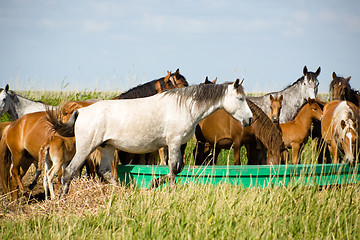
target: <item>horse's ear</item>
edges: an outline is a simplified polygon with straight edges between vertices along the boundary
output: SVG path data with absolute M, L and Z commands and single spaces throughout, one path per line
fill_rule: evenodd
M 283 100 L 283 95 L 280 95 L 279 100 L 281 103 Z
M 346 122 L 343 120 L 341 120 L 341 127 L 343 130 L 346 126 Z
M 337 78 L 337 76 L 335 72 L 334 71 L 332 75 L 333 79 L 333 80 Z
M 237 79 L 236 79 L 233 85 L 236 90 L 240 85 L 239 82 L 241 80 Z
M 270 94 L 270 101 L 273 102 L 274 101 L 274 97 Z
M 350 81 L 351 77 L 351 76 L 350 76 L 345 79 L 348 83 Z
M 211 82 L 214 84 L 216 84 L 217 78 L 217 77 Z
M 178 68 L 175 73 L 175 75 L 177 78 L 181 75 L 180 74 L 179 68 Z
M 320 65 L 315 73 L 317 77 L 320 73 L 321 71 Z
M 8 92 L 9 91 L 9 87 L 8 83 L 5 87 L 5 92 Z
M 167 76 L 165 76 L 164 81 L 166 84 L 168 82 L 171 75 L 171 73 L 169 70 Z
M 303 71 L 304 77 L 306 75 L 308 71 L 306 65 L 305 65 L 303 69 Z
M 206 76 L 204 84 L 206 84 L 210 82 L 208 79 L 208 76 Z

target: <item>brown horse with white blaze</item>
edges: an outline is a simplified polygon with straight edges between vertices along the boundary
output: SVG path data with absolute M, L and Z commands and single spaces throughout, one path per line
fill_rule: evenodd
M 338 151 L 343 150 L 345 154 L 343 159 L 346 163 L 351 164 L 354 162 L 356 153 L 359 149 L 358 137 L 360 133 L 359 130 L 359 110 L 352 102 L 337 100 L 335 100 L 328 103 L 324 106 L 323 117 L 321 123 L 321 128 L 323 137 L 325 141 L 328 145 L 330 151 L 333 156 L 334 163 L 339 163 Z

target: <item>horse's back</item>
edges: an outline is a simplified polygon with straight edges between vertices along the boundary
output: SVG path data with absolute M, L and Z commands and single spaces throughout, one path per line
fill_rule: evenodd
M 36 112 L 27 114 L 17 120 L 10 125 L 7 136 L 7 140 L 9 147 L 17 148 L 17 150 L 21 151 L 25 149 L 27 151 L 34 157 L 37 157 L 38 152 L 43 143 L 50 132 L 50 126 L 47 121 L 45 112 Z

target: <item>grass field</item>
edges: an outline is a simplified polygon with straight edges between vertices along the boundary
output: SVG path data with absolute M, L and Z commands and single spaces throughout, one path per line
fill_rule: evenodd
M 113 186 L 99 182 L 98 179 L 92 180 L 83 178 L 72 181 L 69 194 L 65 199 L 42 201 L 40 197 L 34 197 L 33 193 L 27 195 L 14 202 L 10 202 L 6 195 L 0 195 L 0 239 L 260 239 L 360 239 L 360 183 L 338 187 L 330 187 L 326 188 L 297 186 L 259 189 L 249 189 L 223 184 L 215 186 L 207 185 L 179 185 L 174 187 L 154 190 L 140 190 L 133 187 Z M 21 94 L 35 100 L 41 100 L 49 104 L 57 105 L 67 100 L 85 100 L 91 98 L 109 98 L 117 93 L 105 94 L 96 92 L 74 93 L 34 93 L 30 92 Z M 314 163 L 318 154 L 314 151 L 315 142 L 310 140 L 303 150 L 301 159 L 302 163 Z M 233 164 L 233 151 L 221 151 L 218 164 Z M 192 162 L 193 141 L 186 149 L 186 160 Z M 34 173 L 29 173 L 23 178 L 32 179 Z M 243 149 L 242 162 L 247 162 Z M 41 190 L 42 180 L 37 187 Z M 6 116 L 0 120 L 5 122 Z

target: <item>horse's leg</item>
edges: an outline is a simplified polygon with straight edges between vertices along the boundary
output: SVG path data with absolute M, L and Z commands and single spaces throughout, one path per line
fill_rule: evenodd
M 236 144 L 236 145 L 233 146 L 234 152 L 234 165 L 241 165 L 240 158 L 240 148 L 241 148 L 240 146 Z
M 119 183 L 118 182 L 113 176 L 111 172 L 112 164 L 114 158 L 114 154 L 115 148 L 110 145 L 106 145 L 105 147 L 100 147 L 99 150 L 101 154 L 101 160 L 100 165 L 99 172 L 101 175 L 108 183 L 117 185 Z
M 34 179 L 32 183 L 28 186 L 31 191 L 36 185 L 39 177 L 40 177 L 41 173 L 41 168 L 39 168 L 38 169 L 37 164 L 35 164 L 36 168 L 36 174 Z
M 184 165 L 183 158 L 181 154 L 181 145 L 179 144 L 174 143 L 170 145 L 168 145 L 169 161 L 168 163 L 169 167 L 170 173 L 162 177 L 155 179 L 152 180 L 150 184 L 150 189 L 156 188 L 170 180 L 170 185 L 174 185 L 176 181 L 176 175 L 183 169 Z
M 90 147 L 88 146 L 77 146 L 77 150 L 74 156 L 69 165 L 65 168 L 63 166 L 63 174 L 62 178 L 63 188 L 63 194 L 61 195 L 64 195 L 68 193 L 71 180 L 73 179 L 79 168 L 83 165 L 86 160 L 86 158 L 90 155 L 92 151 Z
M 55 175 L 60 169 L 62 165 L 62 159 L 56 159 L 56 160 L 54 159 L 58 157 L 57 156 L 53 156 L 54 163 L 53 165 L 47 173 L 46 171 L 47 179 L 48 183 L 50 192 L 51 199 L 54 200 L 56 196 L 54 190 L 53 179 Z
M 199 141 L 198 140 L 197 145 L 194 150 L 194 153 L 193 153 L 195 157 L 195 165 L 200 165 L 204 164 L 204 152 L 205 144 Z
M 162 147 L 164 148 L 161 148 L 158 150 L 160 159 L 160 165 L 167 165 L 167 157 L 168 159 L 167 153 L 168 149 L 167 151 L 167 147 Z
M 40 170 L 43 162 L 44 164 L 44 168 L 43 185 L 45 193 L 45 199 L 49 199 L 49 193 L 50 195 L 48 180 L 47 174 L 50 168 L 51 168 L 52 162 L 50 158 L 49 157 L 48 147 L 46 144 L 46 146 L 44 145 L 40 150 L 38 155 L 39 155 L 39 166 Z
M 329 150 L 333 157 L 333 163 L 339 163 L 338 158 L 338 148 L 336 142 L 332 139 L 330 144 L 329 146 Z
M 298 164 L 299 162 L 299 154 L 300 144 L 298 143 L 293 143 L 291 144 L 292 146 L 292 163 L 294 164 Z
M 222 148 L 215 147 L 214 150 L 212 161 L 212 165 L 216 165 L 219 153 L 220 153 L 221 149 Z M 230 155 L 230 152 L 229 153 Z

